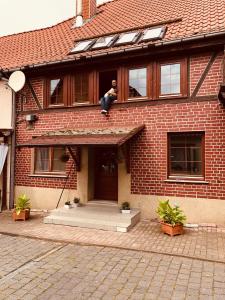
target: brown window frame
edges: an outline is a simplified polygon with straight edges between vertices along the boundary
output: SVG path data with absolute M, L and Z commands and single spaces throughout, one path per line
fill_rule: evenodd
M 95 76 L 91 85 L 94 89 L 94 104 L 98 104 L 100 101 L 101 96 L 100 95 L 99 87 L 100 77 L 100 73 L 105 72 L 116 71 L 117 73 L 117 81 L 118 91 L 117 98 L 114 102 L 114 103 L 121 102 L 122 94 L 123 90 L 122 85 L 122 79 L 121 68 L 118 66 L 112 66 L 104 69 L 100 68 L 97 68 L 94 73 L 93 75 Z M 107 90 L 106 91 L 107 93 Z
M 157 60 L 150 60 L 144 59 L 143 62 L 132 64 L 132 62 L 118 64 L 112 64 L 103 68 L 98 66 L 92 69 L 88 67 L 83 71 L 80 67 L 75 70 L 71 70 L 66 74 L 64 70 L 62 75 L 58 77 L 63 79 L 63 104 L 50 104 L 50 95 L 49 91 L 50 87 L 50 80 L 57 79 L 58 76 L 50 76 L 45 80 L 44 89 L 44 108 L 52 108 L 73 107 L 85 105 L 99 104 L 99 76 L 100 72 L 105 72 L 113 70 L 117 70 L 118 93 L 117 102 L 129 102 L 153 100 L 164 100 L 176 98 L 187 98 L 189 94 L 188 89 L 188 61 L 187 57 L 179 57 L 167 60 L 163 59 Z M 181 64 L 181 88 L 179 94 L 170 94 L 160 95 L 160 89 L 161 65 L 171 64 L 175 64 L 177 63 Z M 141 69 L 139 68 L 147 68 L 147 96 L 139 97 L 129 97 L 129 70 Z M 88 73 L 88 99 L 84 102 L 78 102 L 74 101 L 75 95 L 75 86 L 73 72 L 81 72 Z
M 177 180 L 196 181 L 204 181 L 205 179 L 205 132 L 200 131 L 197 131 L 193 132 L 169 132 L 167 135 L 167 147 L 168 145 L 167 154 L 167 178 L 170 180 Z M 190 136 L 198 135 L 201 136 L 201 155 L 202 161 L 201 159 L 202 165 L 202 170 L 201 175 L 191 175 L 185 174 L 186 175 L 178 174 L 172 174 L 171 171 L 171 136 L 177 136 L 175 135 L 179 136 L 183 135 Z
M 149 63 L 143 64 L 140 64 L 132 66 L 127 66 L 124 80 L 125 82 L 125 87 L 124 85 L 125 91 L 125 101 L 129 101 L 129 102 L 141 100 L 145 100 L 152 99 L 152 89 L 153 79 L 152 68 L 152 64 L 147 64 Z M 146 79 L 147 87 L 146 96 L 133 97 L 129 97 L 129 71 L 132 70 L 143 69 L 141 68 L 146 68 L 147 70 L 147 75 Z
M 69 102 L 69 91 L 70 89 L 69 80 L 68 76 L 63 75 L 59 76 L 55 75 L 57 76 L 52 76 L 45 79 L 44 86 L 44 104 L 45 108 L 54 108 L 68 106 Z M 51 98 L 50 91 L 50 85 L 52 80 L 56 80 L 54 79 L 62 79 L 63 81 L 63 102 L 59 104 L 51 104 L 50 102 Z
M 72 94 L 71 93 L 70 104 L 72 106 L 79 106 L 91 104 L 93 103 L 92 96 L 92 90 L 91 92 L 92 82 L 91 84 L 92 77 L 89 71 L 82 71 L 78 70 L 77 73 L 83 73 L 87 74 L 88 82 L 88 97 L 87 101 L 83 102 L 78 102 L 74 101 L 75 99 L 76 92 L 75 79 L 75 75 L 76 71 L 75 70 L 73 74 L 71 74 L 71 81 L 70 79 L 71 84 L 70 91 Z
M 53 166 L 54 151 L 54 147 L 51 147 L 46 146 L 46 147 L 43 148 L 48 148 L 49 152 L 49 170 L 47 171 L 36 171 L 36 152 L 38 148 L 42 148 L 40 147 L 35 147 L 33 151 L 33 172 L 31 172 L 35 175 L 66 175 L 66 162 L 65 165 L 65 170 L 61 172 L 59 171 L 54 171 L 52 170 Z M 56 148 L 64 148 L 62 147 L 55 147 Z
M 177 58 L 179 59 L 161 60 L 156 62 L 156 79 L 155 77 L 156 83 L 156 98 L 158 99 L 171 98 L 183 98 L 188 96 L 188 71 L 187 58 Z M 170 94 L 161 94 L 161 66 L 166 65 L 178 64 L 179 63 L 180 65 L 180 93 Z

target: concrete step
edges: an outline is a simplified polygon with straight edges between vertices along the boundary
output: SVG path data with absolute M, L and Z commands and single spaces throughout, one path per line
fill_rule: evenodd
M 122 214 L 117 206 L 95 205 L 90 205 L 74 208 L 69 209 L 63 208 L 56 209 L 51 211 L 50 215 L 44 218 L 44 223 L 49 224 L 57 224 L 70 226 L 92 228 L 113 231 L 126 232 L 134 226 L 140 221 L 140 211 L 136 209 L 132 209 L 130 214 Z

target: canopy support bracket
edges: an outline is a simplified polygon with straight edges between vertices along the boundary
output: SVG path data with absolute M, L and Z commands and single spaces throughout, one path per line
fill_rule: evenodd
M 81 171 L 81 150 L 79 146 L 76 147 L 76 151 L 74 153 L 73 149 L 69 146 L 67 146 L 67 148 L 76 165 L 76 169 L 78 173 L 79 172 Z

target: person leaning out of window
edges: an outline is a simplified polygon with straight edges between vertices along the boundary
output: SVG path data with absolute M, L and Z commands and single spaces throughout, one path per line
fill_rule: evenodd
M 118 94 L 117 86 L 117 82 L 116 80 L 112 80 L 112 85 L 111 89 L 107 92 L 106 93 L 101 99 L 101 109 L 102 107 L 101 113 L 104 114 L 108 114 L 109 108 L 110 110 L 111 105 L 117 98 L 117 92 Z

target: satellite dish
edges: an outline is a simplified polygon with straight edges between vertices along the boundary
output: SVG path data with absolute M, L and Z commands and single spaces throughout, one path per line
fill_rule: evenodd
M 26 80 L 25 75 L 22 71 L 16 71 L 12 73 L 8 81 L 8 84 L 11 89 L 15 92 L 17 92 L 19 91 L 24 87 L 25 83 Z

